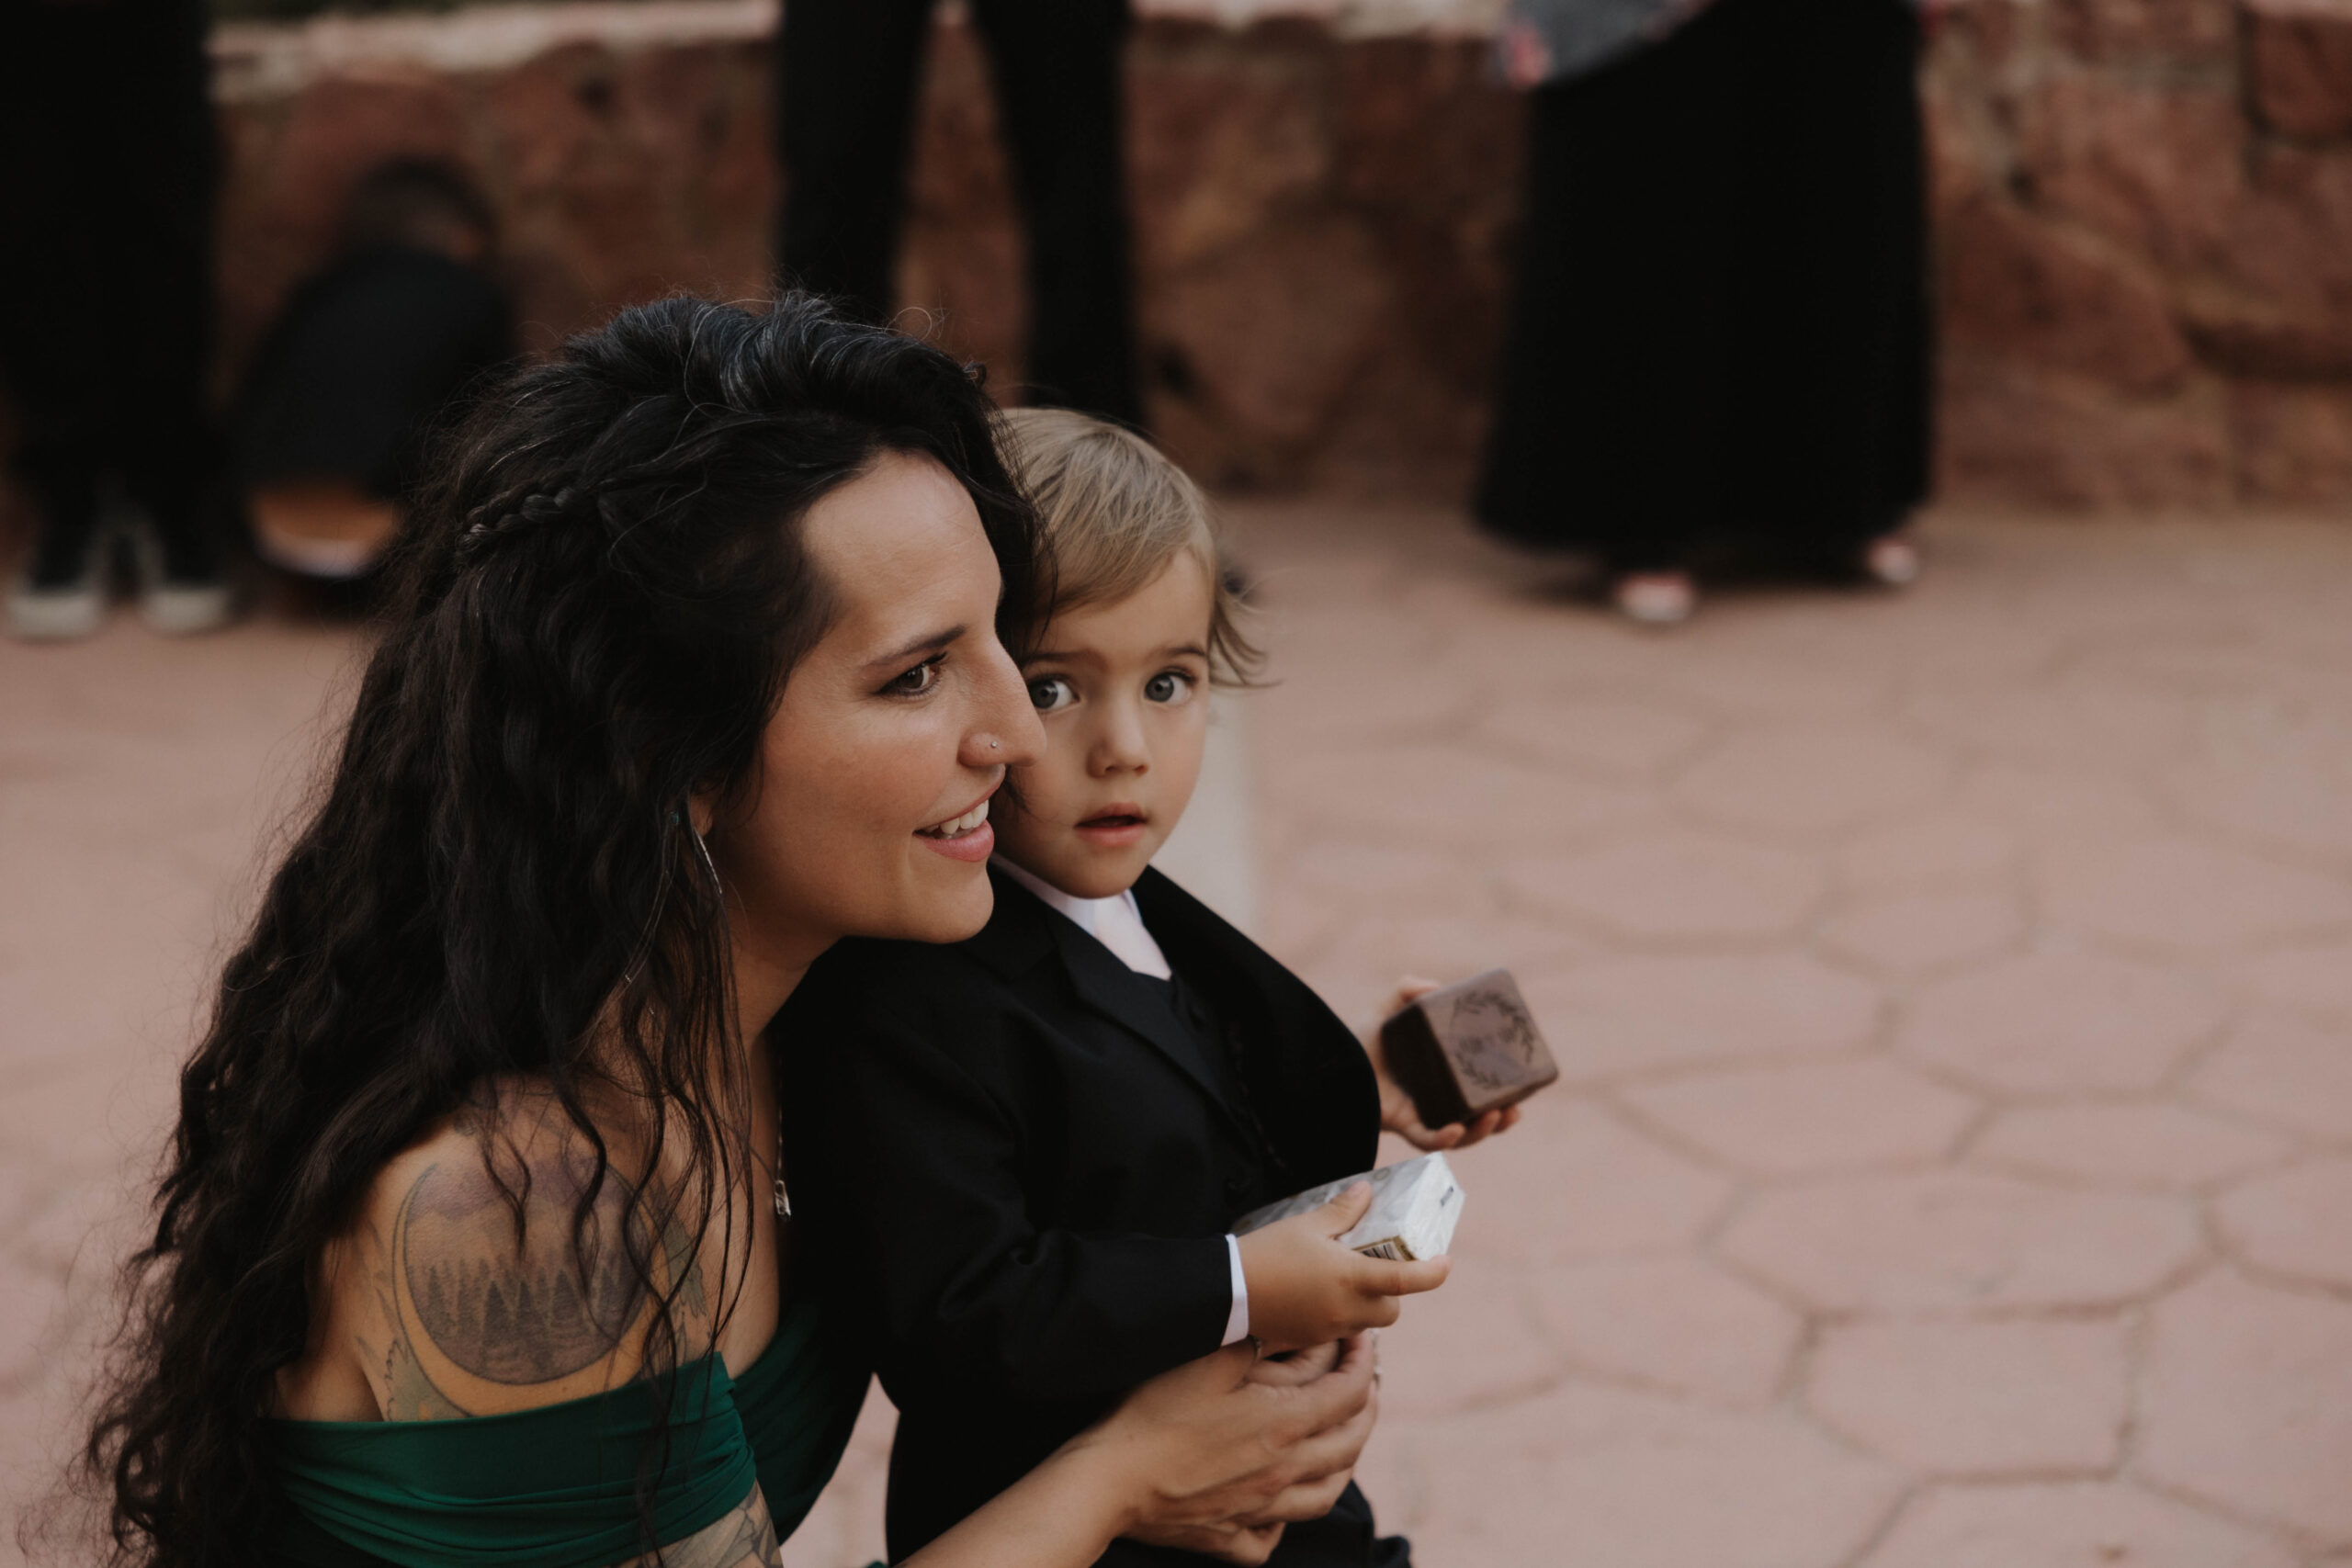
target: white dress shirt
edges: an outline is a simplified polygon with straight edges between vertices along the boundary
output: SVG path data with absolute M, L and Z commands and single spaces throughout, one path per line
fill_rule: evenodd
M 1172 979 L 1172 969 L 1144 923 L 1131 888 L 1108 898 L 1086 898 L 1069 894 L 1000 856 L 993 863 L 1050 907 L 1093 937 L 1131 970 L 1161 980 Z M 1232 1303 L 1221 1345 L 1232 1345 L 1249 1336 L 1249 1309 L 1246 1280 L 1237 1236 L 1227 1235 Z

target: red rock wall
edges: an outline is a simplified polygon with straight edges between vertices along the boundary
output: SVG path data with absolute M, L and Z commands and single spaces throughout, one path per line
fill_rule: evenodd
M 1969 0 L 1936 39 L 1927 67 L 1945 339 L 1942 463 L 1946 493 L 2066 504 L 2352 501 L 2352 0 Z M 1165 440 L 1211 478 L 1236 483 L 1350 482 L 1458 492 L 1474 465 L 1508 295 L 1520 106 L 1490 79 L 1477 41 L 1412 37 L 1340 40 L 1321 25 L 1286 18 L 1238 30 L 1157 17 L 1140 26 L 1132 62 L 1134 204 L 1152 412 Z M 352 65 L 284 93 L 247 92 L 229 102 L 224 288 L 232 352 L 251 342 L 291 281 L 322 254 L 339 195 L 361 168 L 391 152 L 444 152 L 477 171 L 505 217 L 507 260 L 537 348 L 623 304 L 674 288 L 746 297 L 763 288 L 775 183 L 768 156 L 768 46 L 750 40 L 626 49 L 579 43 L 492 72 Z M 942 339 L 1018 383 L 1020 243 L 978 48 L 949 21 L 932 57 L 901 295 L 937 310 Z
M 768 62 L 764 46 L 722 42 L 617 51 L 594 44 L 569 45 L 498 72 L 446 73 L 400 62 L 355 66 L 309 80 L 291 95 L 236 96 L 222 107 L 228 169 L 222 215 L 223 327 L 231 367 L 254 342 L 293 283 L 328 254 L 344 195 L 365 170 L 392 156 L 445 156 L 469 170 L 501 214 L 503 261 L 517 299 L 528 347 L 541 351 L 623 305 L 677 288 L 744 297 L 763 289 L 775 188 L 768 130 Z
M 1928 62 L 1944 333 L 1941 462 L 1946 493 L 1987 493 L 2074 503 L 2222 505 L 2235 502 L 2300 503 L 2352 502 L 2352 4 L 2340 0 L 1970 0 L 1947 24 Z
M 1243 30 L 1157 19 L 1141 28 L 1133 56 L 1133 200 L 1153 415 L 1165 438 L 1204 472 L 1225 482 L 1284 483 L 1335 472 L 1435 488 L 1459 485 L 1476 449 L 1507 281 L 1519 105 L 1488 80 L 1477 42 L 1390 39 L 1340 44 L 1321 27 L 1275 22 Z M 769 150 L 768 46 L 751 41 L 625 51 L 573 44 L 502 71 L 447 75 L 399 64 L 354 68 L 309 81 L 292 95 L 244 96 L 227 105 L 226 318 L 232 355 L 252 343 L 288 287 L 324 250 L 341 193 L 362 169 L 394 152 L 449 155 L 477 173 L 505 218 L 505 252 L 533 347 L 543 348 L 621 305 L 673 288 L 748 297 L 764 287 L 775 184 Z M 1016 386 L 1023 329 L 1022 249 L 979 50 L 965 28 L 943 24 L 931 61 L 901 274 L 901 299 L 933 310 L 943 340 L 989 365 L 1000 389 Z

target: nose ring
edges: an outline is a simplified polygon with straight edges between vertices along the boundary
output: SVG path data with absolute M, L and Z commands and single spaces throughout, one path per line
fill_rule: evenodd
M 989 746 L 991 750 L 996 750 L 1001 749 L 1001 740 L 991 738 L 989 742 Z

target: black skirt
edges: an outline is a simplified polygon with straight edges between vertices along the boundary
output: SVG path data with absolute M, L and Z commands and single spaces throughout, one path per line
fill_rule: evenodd
M 1917 86 L 1917 22 L 1902 0 L 1721 0 L 1644 53 L 1532 95 L 1525 220 L 1515 314 L 1476 511 L 1493 531 L 1531 543 L 1593 548 L 1618 570 L 1677 567 L 1704 536 L 1733 533 L 1792 555 L 1835 560 L 1897 525 L 1927 492 L 1929 414 L 1922 150 Z

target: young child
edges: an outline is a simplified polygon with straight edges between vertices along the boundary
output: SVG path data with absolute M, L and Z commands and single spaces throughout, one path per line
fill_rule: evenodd
M 1056 599 L 1022 667 L 1047 739 L 1040 760 L 1016 770 L 993 802 L 995 912 L 982 932 L 959 945 L 843 942 L 809 972 L 779 1024 L 795 1194 L 828 1287 L 846 1288 L 862 1307 L 886 1390 L 900 1411 L 887 1502 L 891 1558 L 908 1555 L 984 1503 L 1146 1378 L 1250 1335 L 1271 1350 L 1318 1346 L 1394 1320 L 1397 1296 L 1436 1287 L 1446 1264 L 1378 1262 L 1338 1245 L 1366 1202 L 1363 1192 L 1236 1240 L 1228 1226 L 1250 1208 L 1371 1168 L 1384 1124 L 1429 1147 L 1454 1147 L 1517 1119 L 1490 1115 L 1471 1128 L 1427 1129 L 1366 1048 L 1302 981 L 1148 863 L 1186 809 L 1202 761 L 1211 681 L 1241 679 L 1259 659 L 1240 631 L 1202 494 L 1142 437 L 1072 412 L 1023 411 L 1007 416 L 1008 455 L 1040 511 L 1057 574 Z M 1355 1568 L 1408 1562 L 1402 1538 L 1375 1538 L 1369 1503 L 1351 1484 L 1330 1514 L 1283 1531 L 1272 1562 Z M 1205 1562 L 1172 1548 L 1122 1540 L 1103 1563 Z

